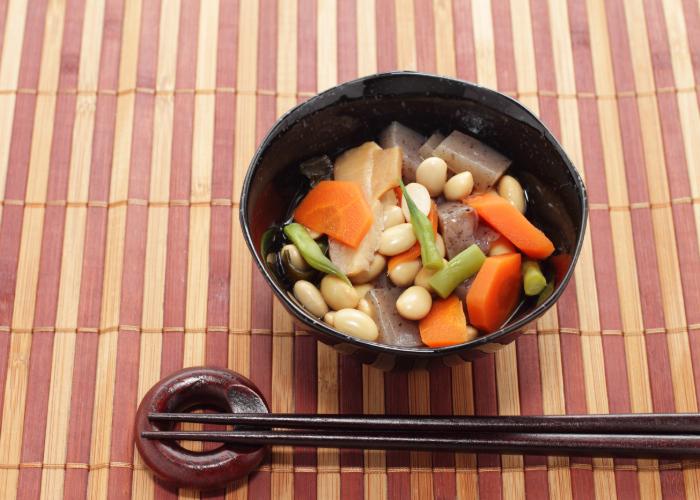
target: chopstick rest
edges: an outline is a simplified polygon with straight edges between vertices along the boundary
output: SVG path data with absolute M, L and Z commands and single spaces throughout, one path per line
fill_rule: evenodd
M 236 479 L 246 476 L 258 466 L 267 452 L 268 446 L 245 446 L 233 444 L 224 444 L 210 451 L 197 452 L 185 449 L 175 441 L 147 439 L 142 436 L 142 432 L 173 430 L 175 422 L 149 421 L 149 413 L 182 412 L 198 408 L 205 408 L 224 413 L 268 413 L 269 409 L 259 389 L 248 379 L 230 370 L 199 367 L 185 369 L 174 373 L 160 381 L 146 394 L 137 411 L 135 426 L 135 444 L 145 464 L 163 481 L 178 487 L 191 487 L 204 490 L 223 487 Z

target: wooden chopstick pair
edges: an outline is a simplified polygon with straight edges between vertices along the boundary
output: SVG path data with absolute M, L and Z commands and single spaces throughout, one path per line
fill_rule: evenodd
M 214 431 L 143 431 L 142 437 L 150 439 L 211 441 L 247 445 L 282 445 L 337 448 L 432 450 L 588 456 L 683 458 L 700 456 L 700 414 L 650 414 L 470 417 L 436 416 L 391 416 L 300 414 L 225 414 L 151 413 L 148 418 L 153 422 L 189 422 L 239 426 L 239 429 Z

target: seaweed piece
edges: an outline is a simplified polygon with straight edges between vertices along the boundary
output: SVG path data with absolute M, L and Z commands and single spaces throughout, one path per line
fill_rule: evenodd
M 333 163 L 327 155 L 323 155 L 309 159 L 301 163 L 299 167 L 300 172 L 309 180 L 310 187 L 314 187 L 318 183 L 323 180 L 328 180 L 332 179 L 333 171 Z

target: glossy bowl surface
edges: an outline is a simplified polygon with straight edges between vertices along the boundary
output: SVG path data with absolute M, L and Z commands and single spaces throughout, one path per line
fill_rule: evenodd
M 424 364 L 431 358 L 440 358 L 449 365 L 494 351 L 512 341 L 525 326 L 543 314 L 561 295 L 571 275 L 582 245 L 588 211 L 585 187 L 577 171 L 555 138 L 534 115 L 514 99 L 492 90 L 459 80 L 415 72 L 393 72 L 370 76 L 338 85 L 298 105 L 279 119 L 263 140 L 252 160 L 241 192 L 240 217 L 242 231 L 255 263 L 274 292 L 288 310 L 322 341 L 336 347 L 339 351 L 358 355 L 362 361 L 386 369 Z M 552 295 L 541 305 L 520 313 L 502 329 L 464 344 L 440 348 L 413 348 L 389 346 L 361 340 L 336 331 L 305 312 L 267 267 L 261 254 L 261 237 L 270 225 L 284 221 L 301 180 L 298 168 L 300 162 L 321 154 L 333 157 L 346 149 L 376 138 L 379 131 L 394 119 L 427 135 L 438 129 L 444 132 L 459 130 L 477 137 L 513 160 L 512 172 L 521 180 L 530 195 L 536 198 L 543 192 L 552 194 L 563 216 L 553 217 L 547 206 L 553 201 L 546 196 L 529 205 L 528 214 L 571 259 Z

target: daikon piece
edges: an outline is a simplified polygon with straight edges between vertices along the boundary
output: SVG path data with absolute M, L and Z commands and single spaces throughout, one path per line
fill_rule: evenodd
M 373 216 L 373 224 L 357 248 L 353 248 L 329 237 L 329 255 L 331 260 L 346 276 L 351 277 L 368 270 L 379 245 L 379 239 L 383 229 L 383 206 L 379 200 L 374 200 L 371 205 Z
M 374 199 L 380 198 L 386 192 L 399 185 L 399 181 L 401 177 L 402 165 L 402 155 L 400 147 L 391 147 L 393 148 L 384 149 L 374 152 L 373 157 L 372 186 L 372 195 Z
M 395 191 L 393 189 L 387 191 L 380 196 L 379 200 L 384 208 L 395 206 L 399 204 Z
M 335 180 L 348 181 L 355 182 L 361 189 L 368 203 L 372 200 L 374 154 L 382 149 L 373 141 L 368 141 L 361 145 L 346 151 L 335 160 L 333 174 Z

